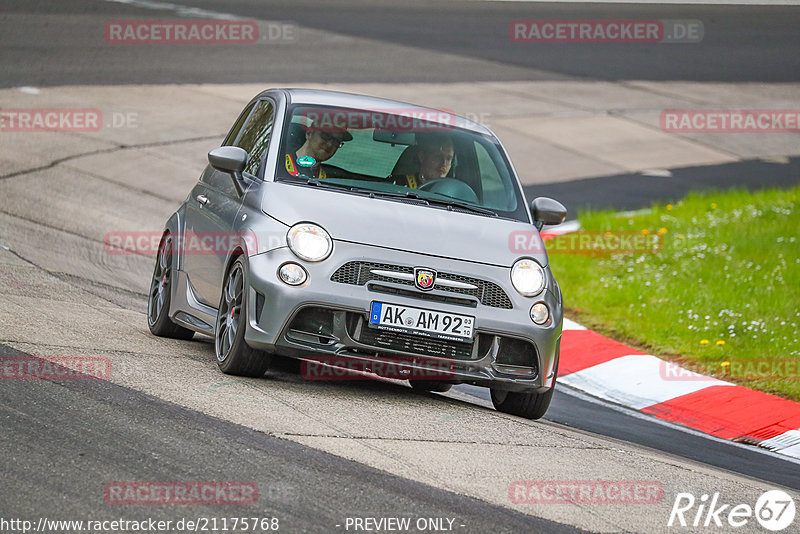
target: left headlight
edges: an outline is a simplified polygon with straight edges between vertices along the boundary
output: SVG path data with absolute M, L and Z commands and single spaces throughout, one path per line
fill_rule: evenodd
M 545 274 L 543 269 L 536 261 L 529 259 L 520 259 L 512 265 L 511 274 L 512 284 L 518 292 L 524 296 L 533 296 L 541 292 L 545 284 Z
M 324 229 L 317 225 L 310 223 L 298 223 L 290 228 L 286 237 L 289 248 L 293 253 L 301 259 L 308 261 L 315 262 L 324 260 L 331 254 L 333 246 L 332 240 L 330 236 Z

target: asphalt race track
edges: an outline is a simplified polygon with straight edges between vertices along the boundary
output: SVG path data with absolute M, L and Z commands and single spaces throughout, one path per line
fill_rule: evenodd
M 573 88 L 600 85 L 607 94 L 646 87 L 652 99 L 666 81 L 661 97 L 690 99 L 687 90 L 725 93 L 731 87 L 772 95 L 784 107 L 800 99 L 800 6 L 666 5 L 451 1 L 176 0 L 170 3 L 129 0 L 0 1 L 0 107 L 101 108 L 133 113 L 138 124 L 88 133 L 0 133 L 0 357 L 97 357 L 113 366 L 108 380 L 0 381 L 0 442 L 1 446 L 0 532 L 18 532 L 2 520 L 168 520 L 245 517 L 278 518 L 283 532 L 354 532 L 353 518 L 409 518 L 425 527 L 408 531 L 509 532 L 664 532 L 677 493 L 719 494 L 726 504 L 752 504 L 768 489 L 784 489 L 800 504 L 800 464 L 778 455 L 666 425 L 561 386 L 544 420 L 533 422 L 493 411 L 486 390 L 461 385 L 446 395 L 416 393 L 399 380 L 307 381 L 292 362 L 282 360 L 263 379 L 244 379 L 219 373 L 210 340 L 198 335 L 191 341 L 164 340 L 150 336 L 144 313 L 153 257 L 109 254 L 103 239 L 108 230 L 157 230 L 186 195 L 204 167 L 206 151 L 218 145 L 236 114 L 257 89 L 278 84 L 328 84 L 395 95 L 430 86 L 424 97 L 446 99 L 480 84 L 482 99 L 495 84 L 569 84 Z M 606 172 L 526 181 L 526 194 L 561 198 L 573 214 L 585 206 L 633 209 L 678 198 L 693 188 L 786 186 L 800 182 L 795 134 L 749 152 L 726 140 L 704 144 L 689 163 L 671 168 L 672 181 L 643 181 L 641 171 L 602 161 Z M 509 20 L 532 19 L 648 18 L 703 21 L 703 45 L 682 44 L 581 46 L 547 44 L 534 49 L 516 46 L 508 40 Z M 292 28 L 290 39 L 247 46 L 216 45 L 126 46 L 104 42 L 101 29 L 108 20 L 220 17 L 228 14 Z M 651 482 L 663 487 L 663 497 L 653 504 L 518 504 L 509 491 L 515 480 Z M 138 482 L 241 481 L 258 486 L 255 504 L 128 505 L 112 502 L 105 491 L 109 484 Z M 507 136 L 514 131 L 499 110 L 526 97 L 509 90 L 486 106 Z M 741 532 L 763 532 L 753 519 Z M 569 119 L 576 111 L 546 110 Z M 672 527 L 669 532 L 715 531 Z
M 180 5 L 261 20 L 289 22 L 310 30 L 334 31 L 343 38 L 323 48 L 297 41 L 276 41 L 256 47 L 221 46 L 210 53 L 197 54 L 197 47 L 185 46 L 166 54 L 142 55 L 135 49 L 107 45 L 89 31 L 97 21 L 174 16 L 175 10 L 144 10 L 136 7 L 137 2 L 69 1 L 46 0 L 29 7 L 24 1 L 6 0 L 2 11 L 16 13 L 18 9 L 35 16 L 20 19 L 0 36 L 8 64 L 15 66 L 0 73 L 0 86 L 30 85 L 260 82 L 266 78 L 296 82 L 445 82 L 499 80 L 588 78 L 603 80 L 677 80 L 783 82 L 796 81 L 800 60 L 793 52 L 800 44 L 797 9 L 793 6 L 756 6 L 609 4 L 490 2 L 454 0 L 387 2 L 375 0 L 274 0 L 267 2 L 255 0 L 198 0 Z M 537 46 L 534 52 L 508 40 L 508 22 L 519 19 L 590 19 L 594 18 L 702 20 L 705 33 L 702 48 L 687 44 L 639 46 L 612 44 L 601 47 L 547 44 Z M 361 47 L 346 37 L 371 39 L 371 46 Z M 432 54 L 448 54 L 451 61 L 442 61 Z M 47 43 L 60 43 L 56 53 L 47 47 Z

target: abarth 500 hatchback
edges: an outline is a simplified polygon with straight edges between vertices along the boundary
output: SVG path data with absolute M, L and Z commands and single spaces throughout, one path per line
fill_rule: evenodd
M 208 153 L 209 164 L 185 201 L 165 224 L 150 288 L 147 317 L 153 335 L 187 339 L 197 332 L 213 336 L 217 363 L 224 373 L 257 377 L 267 372 L 273 355 L 293 357 L 322 368 L 407 379 L 415 389 L 442 392 L 459 383 L 489 387 L 497 410 L 533 419 L 545 415 L 556 383 L 563 312 L 562 298 L 539 233 L 544 225 L 563 223 L 567 211 L 559 202 L 541 197 L 526 205 L 520 182 L 500 141 L 488 128 L 443 111 L 383 99 L 326 91 L 273 88 L 258 95 L 245 107 L 220 146 Z

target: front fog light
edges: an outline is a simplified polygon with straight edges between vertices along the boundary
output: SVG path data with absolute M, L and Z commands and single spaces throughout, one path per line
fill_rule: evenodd
M 286 263 L 279 268 L 279 278 L 285 283 L 292 286 L 297 286 L 305 283 L 308 277 L 307 273 L 303 267 L 295 263 Z
M 546 323 L 549 318 L 549 310 L 546 304 L 542 302 L 540 302 L 533 305 L 530 311 L 530 316 L 533 322 L 539 325 Z

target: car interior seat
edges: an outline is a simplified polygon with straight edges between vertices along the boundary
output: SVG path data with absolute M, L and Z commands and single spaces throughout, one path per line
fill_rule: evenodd
M 288 131 L 286 147 L 287 153 L 294 153 L 306 142 L 306 130 L 301 124 L 295 123 L 290 123 Z
M 404 149 L 397 161 L 390 175 L 396 176 L 415 175 L 419 170 L 419 161 L 416 157 L 419 149 L 417 145 L 410 145 Z
M 417 155 L 420 149 L 418 145 L 410 145 L 400 155 L 391 173 L 392 176 L 399 176 L 414 175 L 419 172 L 419 160 Z M 454 157 L 453 163 L 446 177 L 454 177 L 457 162 L 457 158 Z

